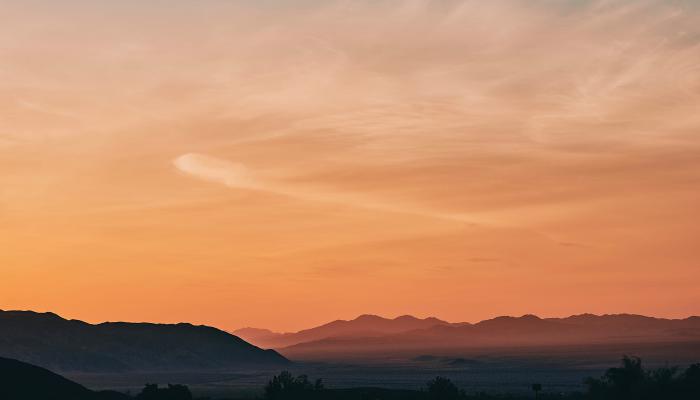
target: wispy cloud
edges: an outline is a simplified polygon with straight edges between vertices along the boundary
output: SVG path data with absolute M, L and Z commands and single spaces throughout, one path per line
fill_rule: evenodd
M 617 298 L 622 281 L 631 304 L 648 304 L 648 292 L 628 285 L 630 276 L 649 283 L 673 280 L 677 289 L 698 281 L 700 196 L 700 5 L 693 0 L 432 0 L 178 1 L 164 2 L 64 0 L 60 2 L 3 0 L 0 30 L 0 195 L 2 222 L 0 265 L 11 267 L 10 274 L 39 282 L 27 273 L 55 263 L 59 278 L 76 282 L 94 277 L 95 264 L 105 265 L 105 276 L 122 274 L 125 263 L 158 279 L 177 267 L 212 281 L 231 297 L 207 304 L 210 293 L 194 293 L 201 310 L 240 304 L 245 313 L 267 283 L 279 282 L 270 292 L 270 304 L 306 298 L 300 308 L 318 310 L 308 288 L 291 289 L 286 276 L 301 276 L 313 269 L 330 272 L 324 295 L 336 308 L 358 304 L 342 271 L 384 270 L 393 279 L 357 282 L 361 286 L 376 284 L 378 298 L 395 292 L 403 307 L 409 292 L 421 308 L 432 300 L 423 288 L 431 265 L 454 267 L 431 293 L 456 293 L 443 309 L 509 312 L 485 308 L 492 304 L 519 304 L 530 293 L 540 293 L 542 310 L 559 306 L 547 300 L 563 292 L 581 306 Z M 658 307 L 699 304 L 697 287 L 680 294 L 674 289 L 659 297 Z M 254 289 L 229 290 L 242 275 L 261 278 Z M 26 298 L 24 286 L 0 284 L 14 298 Z
M 356 193 L 340 192 L 307 185 L 278 182 L 258 176 L 248 169 L 244 165 L 204 155 L 192 153 L 188 153 L 179 156 L 173 160 L 174 166 L 180 171 L 197 178 L 216 183 L 222 184 L 235 189 L 243 189 L 260 191 L 289 197 L 300 200 L 341 204 L 350 207 L 357 207 L 395 213 L 400 213 L 465 223 L 489 223 L 485 219 L 475 215 L 454 214 L 422 209 L 413 205 L 402 205 Z
M 234 188 L 273 191 L 264 185 L 243 165 L 199 154 L 188 153 L 180 156 L 173 160 L 175 167 L 185 173 L 205 180 L 222 184 Z

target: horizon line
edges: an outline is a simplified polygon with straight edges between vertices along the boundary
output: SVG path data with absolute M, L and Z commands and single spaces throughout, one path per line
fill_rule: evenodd
M 366 313 L 360 314 L 354 318 L 350 319 L 336 319 L 294 331 L 277 331 L 273 329 L 249 326 L 245 326 L 233 329 L 229 329 L 210 324 L 189 322 L 190 321 L 166 322 L 140 321 L 122 320 L 106 320 L 98 322 L 90 321 L 83 319 L 68 317 L 52 311 L 39 311 L 28 309 L 18 309 L 6 310 L 0 308 L 0 313 L 7 312 L 15 312 L 39 314 L 47 314 L 54 315 L 62 319 L 69 321 L 77 321 L 86 323 L 92 325 L 96 325 L 110 323 L 121 323 L 142 324 L 167 325 L 188 324 L 194 326 L 202 326 L 211 327 L 232 334 L 234 332 L 246 329 L 254 329 L 267 330 L 274 333 L 285 334 L 297 333 L 306 330 L 312 329 L 336 322 L 351 322 L 363 317 L 376 317 L 385 320 L 394 321 L 403 317 L 408 317 L 420 320 L 434 319 L 451 325 L 460 324 L 466 324 L 475 325 L 485 321 L 501 318 L 511 318 L 518 319 L 526 317 L 535 317 L 540 320 L 557 319 L 564 319 L 581 316 L 592 316 L 596 317 L 615 316 L 632 316 L 665 320 L 685 320 L 693 318 L 700 318 L 700 315 L 696 314 L 676 318 L 625 312 L 596 314 L 587 312 L 562 316 L 542 316 L 532 313 L 528 313 L 517 316 L 503 314 L 473 322 L 467 321 L 450 321 L 433 316 L 429 316 L 421 318 L 411 314 L 400 314 L 393 318 L 384 316 L 377 314 Z

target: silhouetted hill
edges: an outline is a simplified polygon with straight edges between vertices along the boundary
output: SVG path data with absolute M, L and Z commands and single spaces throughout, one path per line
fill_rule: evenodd
M 196 326 L 184 323 L 176 324 L 165 324 L 108 322 L 94 325 L 75 320 L 67 320 L 53 313 L 38 313 L 27 311 L 0 311 L 0 356 L 13 358 L 59 371 L 105 372 L 144 371 L 172 371 L 213 370 L 276 366 L 288 363 L 286 359 L 273 350 L 263 350 L 229 333 L 207 326 Z
M 363 329 L 341 329 L 354 321 L 335 322 L 295 334 L 293 339 L 299 343 L 286 347 L 276 346 L 284 355 L 292 358 L 315 359 L 336 355 L 387 354 L 393 352 L 411 351 L 427 355 L 427 351 L 490 347 L 542 346 L 585 344 L 687 342 L 700 342 L 700 318 L 694 317 L 683 319 L 665 319 L 626 314 L 597 316 L 590 313 L 563 318 L 542 318 L 532 315 L 517 317 L 502 316 L 474 324 L 464 323 L 451 324 L 443 321 L 430 325 L 430 319 L 421 320 L 428 328 L 409 329 L 410 326 L 420 326 L 414 322 L 393 331 L 381 329 L 390 321 L 379 317 L 359 317 L 366 322 L 361 325 Z M 329 326 L 339 329 L 328 329 Z M 372 327 L 373 323 L 380 327 Z M 312 337 L 319 338 L 307 340 Z
M 265 329 L 245 328 L 234 331 L 234 334 L 264 348 L 281 348 L 297 344 L 330 338 L 357 337 L 368 337 L 381 336 L 444 325 L 449 325 L 449 323 L 435 318 L 420 319 L 409 315 L 401 316 L 393 319 L 389 319 L 373 315 L 362 315 L 352 320 L 338 320 L 313 328 L 293 333 L 277 333 Z
M 94 392 L 82 386 L 46 369 L 12 359 L 0 357 L 0 399 L 7 400 L 112 400 L 129 399 L 129 397 L 115 392 Z
M 262 348 L 269 348 L 278 347 L 279 344 L 285 343 L 284 337 L 286 337 L 291 334 L 275 332 L 267 329 L 265 329 L 247 327 L 233 331 L 232 334 L 241 338 Z

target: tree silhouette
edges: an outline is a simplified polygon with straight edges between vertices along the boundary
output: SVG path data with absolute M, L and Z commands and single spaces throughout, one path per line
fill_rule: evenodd
M 191 393 L 188 387 L 184 385 L 169 385 L 165 388 L 159 388 L 157 384 L 146 384 L 144 388 L 136 397 L 137 400 L 192 400 L 193 398 Z
M 589 378 L 585 381 L 588 386 L 588 397 L 593 399 L 628 400 L 662 399 L 666 400 L 677 399 L 681 400 L 700 399 L 700 364 L 691 365 L 682 373 L 675 367 L 664 367 L 645 371 L 639 358 L 625 356 L 620 367 L 610 369 L 599 379 Z
M 320 378 L 313 383 L 311 383 L 306 375 L 301 375 L 295 378 L 289 371 L 283 371 L 278 375 L 273 377 L 268 383 L 265 388 L 265 399 L 270 400 L 290 400 L 318 398 L 324 387 Z
M 642 367 L 640 358 L 633 357 L 623 356 L 621 367 L 613 368 L 608 369 L 601 379 L 590 378 L 585 381 L 589 388 L 589 394 L 597 398 L 634 399 L 640 398 L 644 391 L 644 387 L 647 380 L 647 374 Z
M 459 399 L 463 397 L 463 395 L 454 383 L 450 379 L 438 376 L 428 382 L 427 381 L 428 397 L 432 400 L 448 400 Z
M 680 381 L 680 392 L 685 398 L 692 399 L 700 399 L 700 363 L 698 364 L 694 364 L 690 366 L 681 374 Z
M 535 393 L 535 398 L 539 398 L 539 393 L 542 389 L 542 385 L 538 383 L 536 383 L 532 385 L 532 389 Z

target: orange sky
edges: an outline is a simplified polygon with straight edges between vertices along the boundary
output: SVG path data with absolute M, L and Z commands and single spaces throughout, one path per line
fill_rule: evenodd
M 206 323 L 227 329 L 253 325 L 288 331 L 363 313 L 431 315 L 454 321 L 473 321 L 501 314 L 567 315 L 584 312 L 628 312 L 677 317 L 700 313 L 700 9 L 693 1 L 428 1 L 159 1 L 3 0 L 0 14 L 0 308 L 46 310 L 94 322 L 109 320 Z

